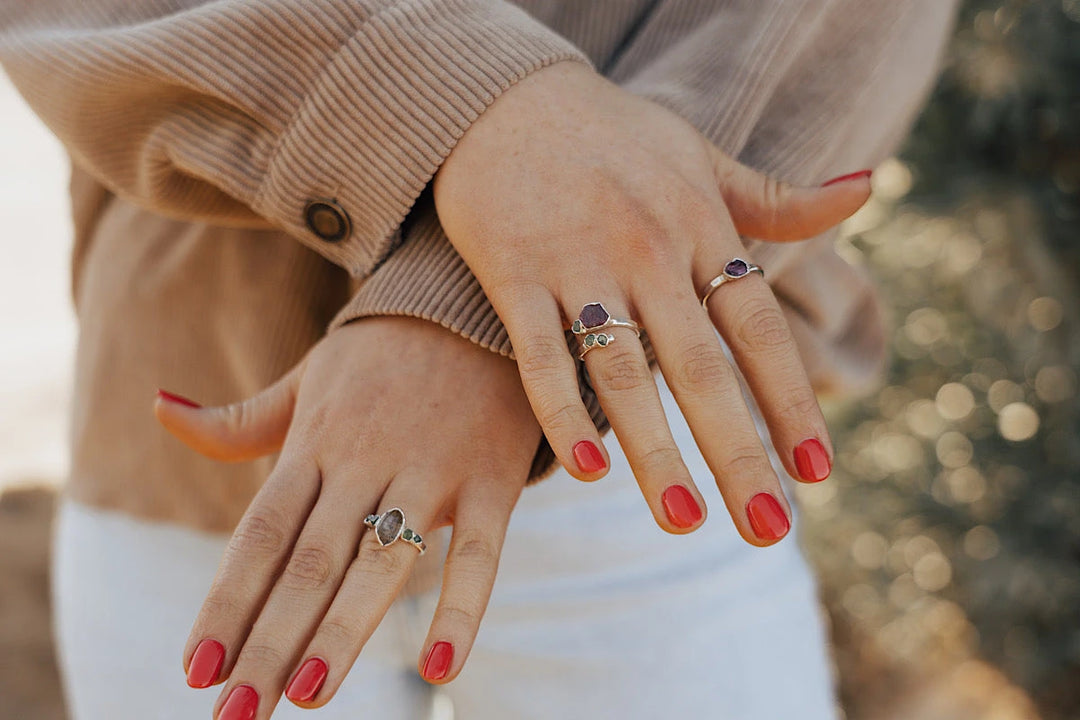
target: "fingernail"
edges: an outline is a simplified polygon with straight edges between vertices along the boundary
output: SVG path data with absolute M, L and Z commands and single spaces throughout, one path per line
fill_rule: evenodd
M 819 482 L 827 478 L 832 470 L 827 453 L 822 443 L 813 437 L 798 444 L 794 450 L 794 459 L 799 476 L 803 480 L 807 482 Z
M 688 528 L 697 523 L 702 518 L 702 512 L 690 491 L 682 485 L 672 485 L 666 489 L 662 495 L 662 503 L 666 514 L 673 525 L 680 528 Z
M 165 401 L 179 404 L 194 408 L 202 408 L 200 404 L 182 396 L 172 393 L 162 389 L 158 389 L 157 393 L 158 397 Z
M 248 685 L 240 685 L 233 689 L 229 695 L 219 715 L 217 720 L 251 720 L 255 717 L 259 701 L 258 693 L 254 688 Z
M 586 473 L 592 473 L 597 472 L 606 468 L 606 462 L 598 447 L 592 442 L 584 439 L 573 446 L 573 454 L 580 471 Z
M 751 526 L 756 536 L 765 540 L 774 540 L 784 537 L 790 528 L 790 522 L 777 499 L 769 493 L 759 493 L 750 499 L 746 509 Z
M 873 170 L 867 169 L 856 172 L 839 176 L 824 182 L 820 187 L 824 187 L 851 180 L 863 178 L 870 178 Z
M 200 689 L 210 687 L 217 679 L 224 660 L 225 650 L 221 643 L 212 639 L 204 639 L 197 646 L 190 661 L 187 677 L 187 682 L 190 687 Z
M 434 644 L 429 652 L 424 664 L 422 672 L 424 678 L 431 681 L 443 679 L 447 674 L 453 659 L 453 647 L 450 642 L 441 641 Z
M 295 702 L 306 702 L 312 700 L 318 692 L 326 678 L 328 671 L 327 663 L 319 657 L 312 657 L 305 662 L 289 685 L 286 691 L 286 697 Z

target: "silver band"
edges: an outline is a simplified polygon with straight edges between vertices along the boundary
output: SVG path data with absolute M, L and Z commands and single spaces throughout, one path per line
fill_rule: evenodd
M 708 309 L 707 303 L 710 296 L 722 285 L 728 282 L 746 277 L 752 272 L 757 272 L 764 278 L 764 270 L 759 266 L 740 258 L 734 258 L 726 264 L 722 273 L 712 279 L 702 291 L 702 298 L 701 302 L 704 309 Z
M 420 535 L 405 525 L 404 512 L 398 508 L 392 508 L 380 515 L 374 514 L 367 516 L 364 520 L 364 525 L 375 530 L 377 539 L 381 546 L 385 547 L 392 544 L 399 539 L 411 544 L 418 549 L 422 556 L 426 550 L 426 545 Z
M 579 336 L 581 351 L 577 359 L 582 360 L 593 349 L 599 347 L 605 347 L 615 341 L 615 336 L 604 331 L 610 328 L 620 327 L 632 330 L 640 339 L 641 329 L 637 323 L 630 320 L 617 319 L 611 315 L 601 303 L 588 303 L 583 307 L 579 316 L 573 323 L 571 329 L 574 335 Z

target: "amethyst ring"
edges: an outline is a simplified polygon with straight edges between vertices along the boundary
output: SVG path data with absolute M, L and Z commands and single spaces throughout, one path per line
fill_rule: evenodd
M 712 293 L 724 283 L 746 277 L 752 272 L 757 272 L 764 278 L 764 272 L 761 267 L 740 258 L 734 258 L 726 264 L 722 273 L 711 280 L 702 292 L 703 296 L 701 302 L 704 309 L 708 310 L 707 302 Z
M 619 327 L 630 329 L 640 338 L 641 332 L 640 326 L 634 321 L 615 319 L 601 303 L 590 303 L 585 305 L 571 327 L 572 333 L 580 338 L 581 351 L 578 359 L 583 360 L 587 353 L 597 347 L 605 347 L 615 341 L 615 336 L 605 332 L 608 328 Z
M 380 515 L 376 514 L 368 515 L 364 521 L 364 525 L 375 530 L 377 540 L 382 547 L 388 546 L 400 539 L 412 545 L 418 549 L 422 556 L 426 550 L 426 545 L 419 534 L 405 526 L 405 520 L 403 511 L 396 507 L 388 510 Z

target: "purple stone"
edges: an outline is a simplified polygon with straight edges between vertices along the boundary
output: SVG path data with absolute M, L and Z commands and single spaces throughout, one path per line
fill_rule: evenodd
M 377 538 L 381 545 L 385 546 L 395 541 L 401 533 L 404 522 L 404 517 L 402 511 L 396 508 L 393 508 L 385 513 L 376 525 L 376 530 Z
M 724 270 L 724 273 L 729 276 L 735 278 L 741 277 L 749 272 L 749 267 L 747 263 L 741 259 L 735 258 L 727 264 Z
M 609 320 L 610 316 L 600 303 L 592 303 L 584 306 L 578 318 L 586 328 L 595 328 L 601 326 Z

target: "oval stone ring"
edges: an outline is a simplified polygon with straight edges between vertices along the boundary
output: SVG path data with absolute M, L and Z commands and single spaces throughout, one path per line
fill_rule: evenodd
M 702 307 L 708 310 L 707 303 L 709 298 L 714 291 L 727 282 L 745 277 L 752 272 L 757 272 L 764 278 L 764 272 L 761 267 L 740 258 L 734 258 L 726 264 L 722 273 L 711 280 L 703 290 Z
M 418 549 L 421 555 L 426 551 L 426 545 L 419 534 L 405 526 L 404 512 L 398 508 L 392 508 L 380 515 L 373 514 L 366 517 L 363 524 L 375 530 L 377 539 L 381 546 L 385 547 L 390 545 L 399 539 L 406 541 Z

